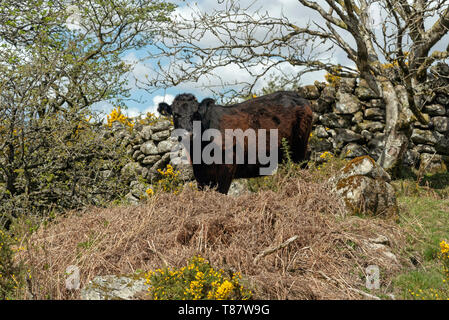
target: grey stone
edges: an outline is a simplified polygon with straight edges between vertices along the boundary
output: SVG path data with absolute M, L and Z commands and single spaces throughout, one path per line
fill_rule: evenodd
M 442 155 L 436 154 L 421 153 L 420 158 L 420 169 L 424 171 L 425 172 L 433 172 L 442 171 L 446 172 L 447 170 L 447 166 L 446 168 L 445 162 Z
M 436 138 L 437 142 L 436 141 L 435 147 L 438 153 L 444 155 L 449 155 L 449 134 L 442 134 L 436 131 L 434 134 Z
M 375 121 L 364 120 L 363 122 L 358 124 L 360 130 L 367 130 L 371 132 L 383 132 L 385 126 L 381 122 Z
M 442 116 L 446 114 L 446 110 L 444 106 L 438 104 L 434 104 L 432 105 L 428 105 L 424 106 L 422 111 L 425 113 L 427 113 L 432 116 Z
M 372 89 L 367 86 L 360 86 L 355 89 L 355 94 L 360 100 L 365 101 L 376 98 L 380 98 L 379 97 Z
M 333 143 L 328 139 L 318 139 L 314 140 L 309 143 L 310 149 L 314 152 L 318 152 L 329 151 L 333 149 Z
M 343 157 L 348 158 L 354 158 L 366 155 L 368 155 L 369 152 L 368 151 L 365 147 L 355 143 L 349 143 L 342 149 L 341 154 Z
M 347 178 L 353 176 L 365 176 L 374 179 L 390 182 L 391 178 L 389 174 L 371 158 L 368 156 L 362 156 L 352 160 L 342 169 L 338 173 L 335 177 L 331 179 L 331 182 L 336 183 L 336 181 Z
M 81 300 L 131 300 L 136 299 L 136 295 L 142 293 L 147 292 L 149 288 L 145 278 L 140 278 L 133 276 L 123 276 L 108 275 L 104 276 L 97 276 L 84 287 L 81 291 Z
M 415 128 L 412 132 L 411 140 L 416 144 L 429 144 L 434 145 L 437 141 L 432 131 L 428 130 L 423 130 Z
M 139 156 L 143 155 L 143 153 L 139 150 L 135 150 L 132 156 L 132 158 L 135 160 L 137 160 Z
M 385 145 L 385 141 L 378 139 L 374 139 L 376 138 L 369 140 L 368 144 L 366 145 L 371 149 L 380 149 L 384 147 Z
M 352 122 L 355 123 L 359 123 L 363 121 L 363 112 L 361 111 L 359 111 L 355 113 L 353 119 L 352 117 Z
M 370 131 L 366 130 L 362 130 L 360 134 L 361 134 L 363 138 L 367 141 L 371 140 L 373 138 L 373 134 Z
M 337 92 L 337 101 L 335 104 L 335 112 L 338 114 L 354 114 L 359 111 L 361 110 L 361 104 L 358 98 L 355 96 L 351 94 L 344 92 Z
M 369 108 L 365 110 L 364 115 L 366 119 L 373 120 L 377 120 L 385 118 L 385 116 L 386 114 L 384 109 L 376 108 Z
M 350 130 L 346 129 L 338 128 L 337 130 L 336 128 L 337 134 L 337 135 L 336 139 L 337 143 L 341 143 L 356 142 L 362 141 L 363 139 L 362 135 L 356 133 Z
M 168 130 L 164 130 L 152 134 L 152 140 L 156 141 L 160 141 L 168 139 L 170 136 L 170 131 Z
M 141 131 L 140 134 L 145 141 L 146 141 L 150 140 L 153 132 L 151 128 L 151 126 L 144 126 Z
M 130 193 L 137 199 L 141 199 L 145 194 L 146 186 L 142 183 L 138 181 L 132 181 L 130 185 Z
M 185 181 L 189 181 L 194 179 L 193 169 L 191 164 L 186 160 L 184 160 L 180 157 L 175 157 L 177 158 L 172 158 L 169 163 L 173 166 L 174 170 L 178 170 L 180 173 L 179 177 L 180 179 Z
M 384 103 L 382 99 L 372 99 L 370 102 L 370 107 L 373 108 L 378 108 L 385 109 L 385 107 Z
M 449 117 L 444 117 L 438 116 L 431 119 L 434 125 L 435 130 L 439 131 L 437 132 L 445 133 L 449 131 Z
M 129 162 L 122 168 L 121 173 L 121 177 L 126 181 L 130 181 L 136 177 L 142 174 L 142 169 L 143 169 L 139 163 L 135 162 Z
M 308 85 L 301 87 L 298 89 L 298 93 L 305 98 L 309 100 L 315 100 L 319 98 L 320 96 L 320 92 L 318 88 L 314 85 Z
M 322 100 L 328 104 L 331 105 L 335 102 L 336 94 L 336 90 L 334 87 L 328 86 L 322 90 L 320 98 Z
M 415 150 L 411 149 L 413 150 L 408 149 L 405 153 L 403 160 L 404 165 L 412 167 L 416 167 L 419 165 L 420 159 L 420 153 Z
M 344 93 L 348 93 L 352 94 L 354 91 L 357 81 L 355 78 L 341 78 L 339 82 L 339 90 L 337 91 Z
M 162 158 L 161 155 L 149 155 L 144 158 L 142 162 L 145 165 L 152 165 L 158 161 Z
M 236 180 L 232 181 L 231 185 L 228 192 L 228 195 L 233 197 L 237 197 L 248 191 L 248 183 L 246 179 L 238 179 L 240 180 Z
M 349 126 L 350 125 L 350 121 L 342 117 L 341 117 L 334 113 L 330 113 L 328 114 L 320 115 L 319 120 L 325 127 L 332 128 L 344 128 Z
M 156 132 L 168 130 L 172 125 L 170 121 L 168 120 L 161 120 L 149 126 L 154 134 Z
M 314 100 L 310 101 L 311 103 L 311 107 L 314 113 L 322 114 L 328 112 L 332 110 L 331 104 L 320 98 L 318 100 Z
M 134 205 L 138 205 L 139 203 L 139 199 L 134 196 L 130 191 L 129 193 L 125 195 L 125 200 L 127 200 L 130 204 Z
M 150 181 L 158 175 L 158 171 L 156 170 L 161 169 L 161 170 L 170 162 L 170 158 L 171 154 L 169 153 L 167 153 L 163 155 L 161 159 L 154 164 L 149 171 L 149 174 L 151 178 Z
M 427 145 L 423 144 L 418 144 L 412 149 L 420 153 L 432 153 L 430 154 L 436 153 L 436 150 L 434 146 Z
M 318 138 L 322 138 L 324 139 L 329 137 L 329 134 L 325 127 L 321 125 L 317 125 L 319 126 L 316 126 L 315 131 L 314 129 L 315 134 Z
M 448 106 L 449 104 L 449 96 L 448 96 L 444 94 L 437 94 L 435 98 L 435 102 L 444 106 Z
M 140 151 L 144 154 L 147 155 L 154 155 L 158 154 L 158 150 L 156 146 L 153 141 L 148 141 L 141 145 Z
M 166 140 L 159 142 L 157 146 L 158 152 L 159 153 L 166 153 L 176 149 L 176 150 L 180 149 L 178 148 L 178 144 L 179 143 L 167 140 Z

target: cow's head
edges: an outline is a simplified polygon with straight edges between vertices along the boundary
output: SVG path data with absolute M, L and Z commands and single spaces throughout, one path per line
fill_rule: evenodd
M 201 116 L 199 115 L 198 110 L 199 104 L 195 97 L 191 94 L 179 94 L 174 100 L 171 106 L 166 103 L 160 103 L 158 108 L 158 112 L 163 115 L 173 115 L 173 122 L 176 129 L 183 129 L 192 132 L 193 128 L 193 121 L 197 120 L 201 121 Z

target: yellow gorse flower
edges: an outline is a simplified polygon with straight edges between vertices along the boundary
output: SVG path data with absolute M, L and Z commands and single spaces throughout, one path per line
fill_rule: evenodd
M 127 126 L 131 129 L 133 128 L 134 124 L 130 121 L 128 117 L 123 114 L 122 114 L 120 106 L 116 109 L 114 108 L 110 114 L 111 115 L 107 115 L 107 123 L 109 127 L 112 127 L 112 123 L 117 121 Z

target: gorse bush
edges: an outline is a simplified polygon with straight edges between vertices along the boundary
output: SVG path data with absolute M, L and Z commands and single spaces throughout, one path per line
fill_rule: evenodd
M 244 287 L 241 283 L 242 276 L 237 272 L 232 274 L 232 276 L 226 276 L 223 270 L 216 270 L 205 259 L 200 256 L 195 256 L 188 262 L 187 266 L 180 268 L 167 268 L 151 271 L 146 274 L 147 284 L 149 284 L 149 294 L 152 299 L 159 300 L 245 300 L 251 298 L 252 292 Z
M 118 108 L 114 108 L 108 116 L 107 114 L 107 123 L 108 127 L 112 127 L 113 122 L 118 122 L 124 125 L 130 129 L 131 131 L 134 126 L 134 124 L 132 120 L 128 117 L 123 114 L 121 110 L 121 109 L 120 105 Z
M 17 247 L 18 239 L 11 236 L 8 232 L 3 230 L 0 227 L 0 300 L 10 299 L 14 299 L 18 290 L 23 286 L 24 278 L 27 275 L 24 266 L 15 262 L 14 259 L 14 254 L 18 251 L 25 249 L 21 247 Z M 16 248 L 12 247 L 16 246 Z
M 165 169 L 159 169 L 157 170 L 161 177 L 154 186 L 147 189 L 146 192 L 148 196 L 152 196 L 156 192 L 165 192 L 177 194 L 182 191 L 184 184 L 183 180 L 179 178 L 180 171 L 175 170 L 169 163 Z

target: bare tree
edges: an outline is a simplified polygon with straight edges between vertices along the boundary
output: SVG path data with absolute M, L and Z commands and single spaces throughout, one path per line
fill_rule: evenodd
M 420 111 L 423 105 L 435 92 L 435 88 L 429 84 L 428 69 L 449 57 L 449 46 L 440 51 L 434 49 L 449 32 L 449 0 L 443 0 L 398 0 L 326 0 L 320 1 L 298 0 L 298 6 L 311 9 L 319 18 L 309 21 L 307 25 L 301 26 L 284 15 L 273 17 L 263 10 L 263 3 L 257 10 L 257 0 L 246 7 L 241 7 L 238 1 L 228 0 L 223 3 L 224 9 L 205 12 L 193 8 L 190 17 L 174 19 L 175 24 L 165 25 L 159 44 L 161 62 L 157 76 L 147 83 L 153 87 L 168 87 L 187 81 L 197 81 L 204 77 L 212 77 L 215 69 L 234 63 L 254 77 L 248 82 L 236 81 L 233 85 L 243 84 L 247 95 L 257 82 L 272 70 L 284 64 L 303 67 L 298 73 L 285 78 L 290 81 L 298 80 L 304 73 L 321 70 L 334 74 L 338 70 L 341 77 L 363 78 L 374 92 L 384 99 L 386 107 L 385 149 L 377 162 L 389 171 L 397 168 L 407 148 L 411 133 L 410 124 L 417 120 L 426 125 L 428 121 Z M 352 63 L 345 66 L 335 65 L 326 53 L 339 51 L 345 53 Z M 378 26 L 373 25 L 373 12 L 380 17 Z
M 124 153 L 119 141 L 103 139 L 102 120 L 96 119 L 92 106 L 99 101 L 111 101 L 121 105 L 121 99 L 128 97 L 127 75 L 131 67 L 122 60 L 123 54 L 150 44 L 154 34 L 158 32 L 160 22 L 165 20 L 175 6 L 161 1 L 84 0 L 74 2 L 69 11 L 69 1 L 4 0 L 0 6 L 0 228 L 4 221 L 21 214 L 47 213 L 53 210 L 66 209 L 113 199 L 123 193 L 123 185 L 118 176 L 102 177 L 100 170 L 106 166 L 117 172 L 120 158 Z

